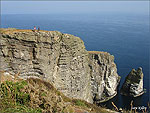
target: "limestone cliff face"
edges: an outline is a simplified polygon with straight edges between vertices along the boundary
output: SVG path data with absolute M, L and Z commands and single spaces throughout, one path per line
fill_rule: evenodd
M 89 52 L 89 58 L 90 60 L 89 65 L 91 69 L 91 79 L 92 93 L 94 98 L 94 102 L 99 103 L 108 100 L 113 97 L 117 94 L 117 87 L 119 83 L 120 79 L 120 78 L 117 73 L 116 63 L 115 65 L 114 60 L 114 56 L 113 56 L 106 52 Z
M 110 54 L 101 52 L 102 53 L 88 53 L 85 48 L 83 41 L 79 38 L 72 35 L 66 34 L 61 33 L 56 31 L 46 31 L 34 32 L 31 30 L 2 29 L 1 29 L 0 38 L 0 60 L 1 64 L 0 66 L 0 70 L 4 70 L 12 73 L 12 74 L 20 72 L 20 76 L 25 78 L 29 76 L 37 76 L 50 81 L 56 88 L 62 92 L 67 96 L 71 97 L 85 100 L 92 103 L 96 94 L 99 101 L 104 100 L 108 97 L 111 97 L 116 94 L 116 88 L 118 84 L 118 77 L 116 68 L 113 57 Z
M 137 70 L 133 69 L 131 71 L 127 76 L 123 85 L 121 89 L 121 94 L 127 96 L 131 96 L 136 97 L 142 95 L 144 93 L 143 84 L 143 74 L 142 69 L 140 66 Z

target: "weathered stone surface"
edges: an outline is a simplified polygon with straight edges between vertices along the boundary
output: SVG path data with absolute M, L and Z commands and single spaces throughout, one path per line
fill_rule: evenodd
M 20 76 L 27 78 L 26 76 L 38 76 L 48 80 L 59 90 L 65 94 L 65 95 L 70 97 L 77 98 L 85 100 L 89 102 L 92 102 L 91 90 L 90 81 L 90 76 L 88 62 L 88 53 L 85 49 L 85 47 L 83 41 L 79 38 L 72 35 L 67 34 L 63 34 L 59 32 L 55 31 L 46 31 L 34 32 L 30 30 L 7 30 L 7 29 L 2 32 L 1 31 L 0 38 L 1 42 L 0 43 L 0 58 L 1 56 L 0 63 L 1 61 L 0 70 L 4 70 L 13 74 L 19 72 L 20 72 Z
M 0 69 L 13 74 L 20 72 L 20 76 L 26 78 L 29 76 L 36 76 L 45 79 L 49 80 L 58 90 L 62 92 L 67 96 L 74 98 L 82 99 L 92 103 L 94 98 L 98 95 L 98 102 L 103 101 L 108 99 L 116 94 L 116 89 L 118 84 L 119 78 L 117 72 L 116 66 L 114 62 L 114 57 L 108 53 L 102 52 L 95 53 L 87 52 L 84 45 L 83 41 L 79 38 L 69 34 L 65 34 L 55 31 L 46 31 L 34 32 L 31 30 L 4 29 L 1 29 L 0 38 L 0 63 L 1 61 Z
M 89 58 L 90 60 L 89 65 L 91 69 L 91 81 L 92 91 L 93 97 L 95 102 L 98 103 L 108 100 L 113 97 L 117 94 L 117 87 L 119 83 L 120 79 L 120 78 L 117 73 L 117 69 L 115 64 L 114 61 L 114 56 L 113 56 L 106 52 L 95 52 L 91 51 L 90 53 L 89 51 Z
M 143 74 L 142 69 L 140 66 L 137 70 L 137 71 L 134 69 L 131 70 L 131 71 L 126 78 L 124 83 L 121 89 L 121 94 L 127 96 L 131 96 L 136 97 L 142 95 L 144 93 L 143 88 Z

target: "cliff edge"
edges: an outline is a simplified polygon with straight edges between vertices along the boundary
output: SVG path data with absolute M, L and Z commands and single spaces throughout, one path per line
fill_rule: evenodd
M 0 29 L 0 60 L 1 64 L 0 65 L 0 69 L 8 72 L 12 74 L 12 75 L 19 72 L 22 78 L 27 78 L 30 76 L 35 76 L 47 80 L 51 83 L 60 91 L 66 96 L 73 98 L 81 99 L 91 103 L 95 102 L 98 103 L 109 99 L 116 95 L 117 91 L 116 91 L 120 78 L 117 73 L 117 69 L 114 61 L 114 57 L 108 53 L 104 52 L 89 52 L 85 49 L 84 42 L 78 37 L 68 34 L 64 34 L 60 32 L 56 31 L 44 31 L 42 30 L 38 32 L 33 32 L 32 30 L 10 29 Z

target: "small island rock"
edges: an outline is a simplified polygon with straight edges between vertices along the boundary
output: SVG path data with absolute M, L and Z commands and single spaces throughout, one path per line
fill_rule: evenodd
M 142 69 L 140 66 L 137 70 L 137 71 L 134 69 L 131 70 L 131 71 L 126 78 L 124 83 L 123 84 L 122 88 L 121 89 L 121 94 L 127 96 L 131 96 L 136 97 L 142 95 L 144 93 L 143 86 L 143 74 Z

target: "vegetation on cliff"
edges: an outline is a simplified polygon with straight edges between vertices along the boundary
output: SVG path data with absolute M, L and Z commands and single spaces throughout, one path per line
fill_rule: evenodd
M 95 112 L 100 112 L 107 113 L 112 112 L 114 111 L 110 111 L 103 108 L 98 107 L 83 100 L 76 99 L 72 99 L 67 97 L 62 93 L 55 89 L 50 83 L 39 78 L 29 78 L 25 80 L 18 78 L 20 77 L 10 78 L 13 77 L 9 75 L 5 76 L 3 72 L 1 72 L 1 76 L 0 93 L 0 109 L 1 113 L 11 113 L 9 112 L 18 113 L 23 113 L 21 112 L 28 113 L 48 113 L 46 112 L 53 113 L 70 113 Z M 7 78 L 9 78 L 9 82 L 8 80 Z

